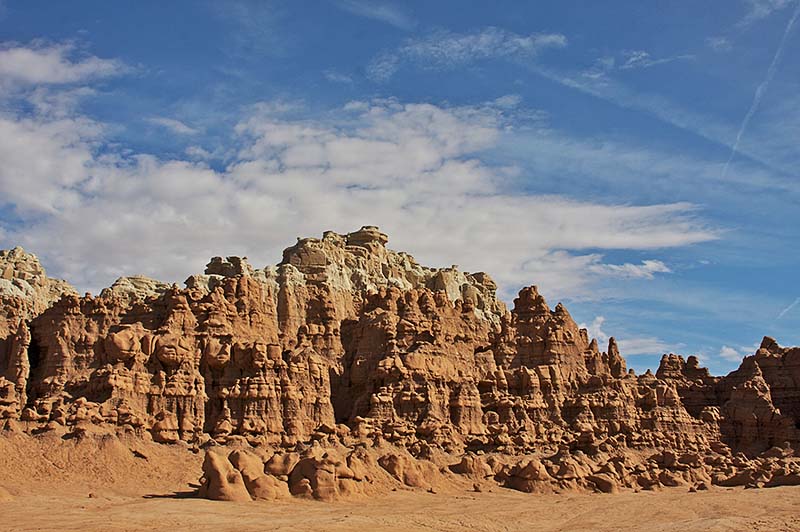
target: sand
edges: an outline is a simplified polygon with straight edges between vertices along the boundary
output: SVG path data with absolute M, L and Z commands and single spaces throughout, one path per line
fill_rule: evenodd
M 282 530 L 303 531 L 343 530 L 542 531 L 613 531 L 617 530 L 666 531 L 762 531 L 779 532 L 800 530 L 800 487 L 787 487 L 759 490 L 719 489 L 697 494 L 676 489 L 652 493 L 647 492 L 610 495 L 528 495 L 507 490 L 497 492 L 456 495 L 419 492 L 395 492 L 377 499 L 332 503 L 307 501 L 234 503 L 170 497 L 90 496 L 77 493 L 60 494 L 40 493 L 16 496 L 13 501 L 0 503 L 3 518 L 0 529 L 18 531 L 128 531 L 141 530 L 242 531 Z
M 194 498 L 203 455 L 186 448 L 158 445 L 131 439 L 104 438 L 82 441 L 68 440 L 52 435 L 33 437 L 20 434 L 0 437 L 0 531 L 154 531 L 158 530 L 204 532 L 284 530 L 301 531 L 355 530 L 596 531 L 631 530 L 649 531 L 800 531 L 800 486 L 749 490 L 713 487 L 707 492 L 689 493 L 684 487 L 651 492 L 624 492 L 612 495 L 567 493 L 543 495 L 527 494 L 503 488 L 480 493 L 459 489 L 438 493 L 400 488 L 380 496 L 355 498 L 329 503 L 298 499 L 276 502 L 219 502 Z

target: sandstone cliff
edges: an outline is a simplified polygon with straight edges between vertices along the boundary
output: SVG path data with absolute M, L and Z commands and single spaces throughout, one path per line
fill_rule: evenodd
M 793 455 L 800 442 L 800 348 L 785 349 L 766 337 L 760 349 L 727 377 L 713 377 L 692 358 L 665 355 L 655 375 L 629 373 L 613 337 L 603 351 L 560 303 L 552 310 L 534 286 L 523 288 L 510 311 L 496 297 L 496 285 L 487 274 L 421 267 L 411 256 L 387 249 L 387 237 L 373 226 L 345 235 L 326 232 L 321 239 L 305 238 L 285 250 L 280 264 L 256 270 L 243 257 L 212 258 L 204 273 L 189 277 L 183 289 L 143 277 L 123 277 L 99 295 L 79 297 L 66 283 L 47 278 L 37 259 L 18 248 L 0 254 L 0 417 L 9 428 L 30 432 L 45 431 L 80 437 L 112 432 L 174 445 L 184 442 L 196 448 L 227 444 L 229 451 L 213 451 L 205 458 L 203 494 L 217 499 L 274 498 L 292 495 L 328 499 L 365 489 L 381 476 L 410 486 L 432 488 L 436 478 L 451 476 L 536 492 L 567 488 L 605 490 L 711 483 L 759 484 L 800 482 L 800 466 Z

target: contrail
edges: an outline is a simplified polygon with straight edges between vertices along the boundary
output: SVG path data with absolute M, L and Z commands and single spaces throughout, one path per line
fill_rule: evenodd
M 784 50 L 787 40 L 800 13 L 800 1 L 787 25 L 777 50 L 769 67 L 764 81 L 758 86 L 754 95 L 752 103 L 741 124 L 729 157 L 723 169 L 722 177 L 725 178 L 731 163 L 737 153 L 740 141 L 748 126 L 751 119 L 757 110 L 764 95 L 776 71 Z
M 787 313 L 800 303 L 800 297 L 796 299 L 788 306 L 781 311 L 776 318 L 776 320 L 780 319 Z

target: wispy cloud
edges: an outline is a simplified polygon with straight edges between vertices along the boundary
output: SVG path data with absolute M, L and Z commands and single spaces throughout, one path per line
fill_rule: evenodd
M 335 5 L 355 15 L 383 22 L 400 29 L 408 31 L 413 30 L 417 24 L 415 19 L 404 12 L 397 6 L 387 2 L 360 0 L 336 0 Z
M 659 95 L 642 93 L 634 90 L 623 84 L 604 76 L 600 80 L 595 76 L 587 76 L 585 71 L 578 73 L 566 72 L 536 65 L 526 65 L 526 68 L 547 79 L 564 86 L 611 103 L 620 107 L 642 111 L 668 124 L 687 131 L 722 145 L 727 145 L 723 139 L 727 129 L 717 124 L 711 117 L 700 115 L 676 105 Z
M 754 120 L 749 126 L 746 139 L 740 147 L 740 154 L 743 148 L 762 154 L 771 161 L 776 161 L 787 169 L 794 169 L 794 177 L 798 176 L 797 170 L 800 166 L 800 152 L 797 141 L 800 137 L 800 92 L 791 89 L 788 93 L 783 90 L 774 97 L 765 99 L 759 108 L 758 115 L 758 120 Z
M 717 52 L 726 52 L 731 50 L 733 46 L 729 38 L 721 36 L 714 36 L 706 38 L 705 42 L 708 47 Z
M 177 134 L 184 135 L 195 135 L 201 132 L 199 129 L 191 127 L 184 123 L 176 119 L 164 117 L 151 117 L 146 119 L 147 122 L 167 129 Z
M 591 71 L 567 72 L 545 67 L 539 64 L 519 63 L 525 68 L 555 83 L 592 96 L 622 108 L 640 111 L 665 123 L 726 148 L 731 146 L 730 139 L 735 135 L 729 126 L 718 121 L 715 117 L 688 109 L 669 100 L 658 94 L 637 91 L 607 75 L 603 70 L 596 70 L 593 76 Z M 760 179 L 760 186 L 784 190 L 798 190 L 797 181 L 794 177 L 794 169 L 786 169 L 776 166 L 772 161 L 768 161 L 752 150 L 745 150 L 740 145 L 738 152 L 769 172 Z M 720 177 L 724 163 L 720 163 L 717 171 Z
M 235 57 L 255 57 L 262 59 L 266 56 L 281 56 L 296 43 L 293 36 L 283 31 L 282 21 L 287 11 L 280 3 L 269 0 L 252 1 L 248 0 L 227 0 L 223 2 L 209 2 L 210 9 L 227 25 L 233 26 L 234 31 L 227 31 L 221 34 L 223 49 L 229 54 Z
M 444 31 L 436 33 L 427 37 L 410 41 L 403 49 L 406 55 L 424 60 L 429 60 L 435 64 L 444 66 L 464 64 L 474 60 L 495 57 L 508 57 L 531 56 L 547 48 L 564 48 L 567 44 L 566 36 L 560 34 L 540 33 L 521 35 L 494 27 L 489 27 L 479 32 L 470 34 L 457 34 Z
M 744 0 L 749 8 L 747 13 L 737 24 L 738 27 L 745 27 L 769 16 L 775 12 L 781 10 L 790 5 L 795 0 Z
M 778 320 L 782 318 L 799 304 L 800 304 L 800 297 L 798 297 L 790 304 L 779 312 L 780 313 L 776 316 L 776 320 Z
M 760 345 L 757 345 L 733 347 L 726 345 L 722 346 L 717 356 L 726 361 L 740 363 L 744 357 L 751 355 L 756 352 Z
M 368 77 L 377 81 L 387 81 L 403 63 L 411 63 L 430 68 L 453 68 L 476 61 L 494 58 L 523 58 L 528 59 L 549 48 L 563 48 L 568 44 L 565 35 L 549 33 L 536 33 L 528 35 L 521 35 L 494 27 L 489 27 L 477 32 L 462 34 L 445 31 L 438 31 L 426 36 L 407 40 L 405 44 L 396 50 L 379 54 L 367 68 Z
M 588 334 L 590 338 L 596 338 L 600 342 L 606 342 L 609 340 L 609 336 L 603 329 L 606 319 L 603 315 L 595 317 L 591 324 L 579 324 L 579 327 L 587 329 Z
M 494 28 L 490 28 L 467 35 L 442 32 L 408 41 L 395 51 L 380 53 L 367 67 L 367 76 L 376 81 L 388 81 L 403 65 L 412 64 L 425 68 L 453 68 L 475 60 L 497 58 L 513 60 L 522 67 L 556 83 L 624 108 L 643 112 L 663 122 L 716 144 L 721 148 L 730 148 L 734 132 L 729 124 L 721 122 L 714 117 L 685 108 L 658 94 L 640 92 L 614 79 L 610 74 L 624 69 L 647 68 L 670 61 L 693 59 L 693 54 L 682 54 L 654 59 L 649 53 L 640 50 L 623 54 L 619 57 L 607 56 L 599 58 L 591 68 L 576 72 L 562 71 L 528 60 L 545 48 L 566 46 L 567 38 L 559 34 L 540 35 L 538 39 L 531 35 L 522 46 L 518 44 L 521 36 Z M 792 170 L 763 158 L 763 149 L 755 150 L 739 146 L 736 153 L 744 155 L 753 163 L 747 172 L 753 174 L 753 164 L 757 167 L 758 179 L 747 179 L 746 185 L 786 191 L 800 191 Z M 730 180 L 730 175 L 721 176 L 724 162 L 719 161 L 714 180 Z
M 602 264 L 590 266 L 590 271 L 597 273 L 614 277 L 627 278 L 652 279 L 656 273 L 671 273 L 672 271 L 668 266 L 661 261 L 657 260 L 645 260 L 640 264 L 627 263 L 619 265 L 613 264 Z
M 353 79 L 350 75 L 334 70 L 325 70 L 322 75 L 329 81 L 334 83 L 347 84 L 353 84 Z
M 655 66 L 672 62 L 677 60 L 690 59 L 694 57 L 692 54 L 685 54 L 659 58 L 652 57 L 649 52 L 641 50 L 633 50 L 624 52 L 624 62 L 618 67 L 622 70 L 626 70 L 642 68 L 649 68 Z
M 609 80 L 608 76 L 615 71 L 620 71 L 651 68 L 660 65 L 680 60 L 687 60 L 694 59 L 695 56 L 691 54 L 681 54 L 664 57 L 653 57 L 649 52 L 642 50 L 625 50 L 616 56 L 612 55 L 607 55 L 597 58 L 592 65 L 581 73 L 582 77 L 605 83 Z
M 723 176 L 726 176 L 731 163 L 736 155 L 742 138 L 745 133 L 752 118 L 756 112 L 767 89 L 774 76 L 783 53 L 787 40 L 800 13 L 800 1 L 797 6 L 788 22 L 777 49 L 769 66 L 765 78 L 759 85 L 756 90 L 751 104 L 741 123 L 731 150 L 730 155 L 723 169 Z
M 626 336 L 616 337 L 620 351 L 623 356 L 644 355 L 659 355 L 665 353 L 674 351 L 678 346 L 671 345 L 663 341 L 656 337 L 648 336 Z M 579 327 L 586 328 L 590 338 L 596 338 L 601 345 L 608 342 L 610 335 L 603 328 L 607 319 L 601 315 L 594 318 L 591 324 L 580 324 Z
M 732 347 L 726 345 L 721 348 L 718 356 L 726 360 L 731 361 L 741 361 L 742 355 L 738 350 Z
M 674 346 L 656 337 L 648 336 L 640 337 L 620 338 L 618 341 L 620 352 L 624 355 L 659 355 L 676 351 L 683 346 Z
M 212 158 L 213 154 L 204 148 L 200 146 L 190 146 L 185 149 L 186 155 L 192 159 L 201 160 L 207 160 Z
M 77 83 L 122 74 L 125 69 L 124 64 L 117 60 L 102 59 L 88 54 L 80 54 L 76 47 L 71 43 L 49 44 L 39 41 L 35 41 L 26 46 L 14 44 L 0 48 L 0 82 L 0 86 L 10 82 L 29 85 L 66 84 Z
M 788 180 L 779 180 L 766 169 L 751 164 L 734 167 L 725 180 L 721 178 L 721 162 L 712 158 L 673 150 L 633 139 L 605 136 L 582 136 L 561 131 L 550 126 L 546 117 L 506 136 L 497 148 L 505 154 L 509 154 L 519 163 L 531 168 L 541 182 L 555 176 L 560 187 L 583 187 L 588 179 L 596 186 L 619 191 L 631 198 L 642 193 L 641 182 L 646 179 L 648 194 L 669 195 L 675 197 L 692 197 L 701 202 L 717 200 L 736 201 L 750 203 L 752 194 L 766 192 L 800 195 L 800 186 Z

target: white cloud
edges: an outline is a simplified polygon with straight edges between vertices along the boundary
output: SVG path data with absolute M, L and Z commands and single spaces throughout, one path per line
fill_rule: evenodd
M 723 345 L 718 353 L 718 357 L 723 359 L 726 361 L 740 363 L 744 357 L 749 356 L 756 352 L 760 346 L 756 344 L 750 346 L 730 347 L 732 346 Z
M 349 84 L 353 83 L 352 77 L 346 74 L 339 72 L 335 70 L 327 70 L 323 72 L 325 79 L 334 83 Z
M 597 273 L 615 277 L 628 278 L 653 279 L 655 273 L 670 273 L 673 271 L 661 261 L 657 260 L 645 260 L 640 264 L 635 264 L 627 263 L 619 265 L 615 264 L 596 264 L 589 267 L 590 271 Z
M 624 336 L 616 338 L 620 352 L 623 356 L 646 355 L 658 355 L 674 351 L 677 346 L 673 346 L 655 337 L 647 336 Z M 610 335 L 603 330 L 604 325 L 606 320 L 604 316 L 596 316 L 590 325 L 580 324 L 579 327 L 587 329 L 590 338 L 596 338 L 602 350 L 609 339 Z
M 719 353 L 719 357 L 729 361 L 740 361 L 743 355 L 736 349 L 729 346 L 722 346 Z
M 642 50 L 625 50 L 617 57 L 608 55 L 597 58 L 591 66 L 580 73 L 580 77 L 605 85 L 610 81 L 609 76 L 613 71 L 632 70 L 652 67 L 680 60 L 689 60 L 694 59 L 694 55 L 688 54 L 682 54 L 658 58 L 653 58 L 649 52 Z M 580 86 L 576 81 L 575 84 L 577 89 Z
M 97 123 L 82 117 L 53 119 L 22 118 L 0 115 L 0 173 L 0 193 L 3 203 L 11 204 L 24 213 L 50 213 L 55 215 L 78 204 L 80 200 L 80 188 L 91 180 L 96 161 L 93 145 L 100 137 L 102 129 Z
M 79 103 L 83 100 L 96 94 L 93 88 L 82 86 L 70 88 L 63 88 L 53 89 L 49 87 L 38 86 L 26 91 L 18 91 L 16 94 L 31 104 L 37 115 L 42 116 L 47 116 L 53 118 L 65 118 L 73 115 Z
M 620 352 L 623 356 L 644 355 L 660 355 L 666 353 L 670 353 L 676 351 L 675 347 L 655 337 L 646 336 L 644 337 L 638 337 L 620 338 L 618 341 Z
M 375 81 L 381 82 L 389 80 L 395 74 L 399 68 L 401 63 L 401 59 L 396 53 L 381 53 L 373 59 L 367 67 L 366 71 L 367 77 Z
M 368 67 L 367 76 L 376 81 L 386 81 L 406 62 L 432 68 L 451 68 L 464 65 L 472 62 L 494 58 L 531 58 L 547 48 L 563 48 L 568 44 L 565 35 L 548 33 L 536 33 L 528 35 L 521 35 L 494 27 L 489 27 L 473 33 L 462 34 L 445 31 L 438 31 L 423 37 L 410 39 L 396 51 L 379 54 Z
M 118 75 L 125 70 L 124 64 L 116 60 L 103 59 L 93 56 L 79 53 L 72 44 L 46 44 L 39 42 L 34 42 L 27 46 L 15 45 L 0 48 L 0 77 L 5 83 L 26 84 L 67 84 L 83 82 L 100 78 Z
M 147 122 L 167 129 L 179 135 L 195 135 L 201 132 L 200 130 L 192 127 L 176 119 L 164 117 L 151 117 L 146 119 Z
M 356 0 L 336 0 L 335 5 L 355 15 L 380 21 L 388 24 L 403 30 L 412 30 L 416 25 L 416 21 L 397 7 L 387 2 Z
M 605 79 L 610 71 L 614 70 L 617 66 L 616 58 L 612 56 L 603 56 L 595 60 L 592 66 L 581 72 L 582 77 L 597 81 L 601 81 Z
M 605 316 L 596 316 L 590 325 L 580 324 L 579 327 L 587 329 L 589 337 L 597 339 L 599 343 L 603 343 L 608 342 L 609 336 L 602 328 L 605 322 Z
M 496 106 L 503 109 L 511 109 L 517 107 L 522 101 L 521 96 L 514 94 L 509 94 L 496 98 L 493 103 Z
M 462 64 L 476 60 L 497 57 L 531 56 L 547 48 L 564 48 L 567 43 L 566 37 L 560 34 L 533 34 L 525 36 L 490 26 L 480 32 L 469 34 L 457 34 L 444 31 L 422 38 L 409 41 L 403 49 L 406 55 L 442 65 Z
M 412 251 L 422 263 L 438 266 L 459 263 L 466 270 L 491 272 L 508 294 L 522 284 L 540 283 L 546 291 L 565 297 L 582 293 L 599 277 L 649 276 L 667 268 L 656 260 L 638 265 L 607 265 L 598 249 L 653 250 L 715 239 L 716 234 L 696 219 L 693 205 L 682 203 L 641 206 L 595 203 L 562 196 L 519 194 L 512 186 L 521 169 L 486 164 L 480 156 L 515 129 L 507 114 L 520 114 L 518 97 L 511 95 L 481 105 L 457 107 L 401 103 L 393 99 L 353 102 L 313 120 L 292 117 L 305 114 L 301 103 L 274 101 L 253 105 L 232 132 L 232 146 L 210 153 L 199 145 L 186 148 L 186 159 L 162 159 L 132 152 L 107 141 L 104 125 L 78 113 L 74 101 L 91 93 L 91 88 L 47 89 L 39 86 L 12 98 L 26 98 L 36 112 L 10 111 L 0 117 L 0 195 L 15 212 L 19 221 L 1 227 L 3 245 L 21 244 L 42 255 L 51 271 L 95 292 L 119 275 L 140 273 L 175 282 L 200 269 L 210 255 L 247 254 L 257 266 L 275 262 L 297 235 L 315 235 L 328 228 L 345 232 L 366 224 L 378 224 L 391 235 L 393 248 Z M 179 121 L 155 117 L 153 123 L 188 133 L 195 130 Z M 230 162 L 225 169 L 212 169 L 203 162 L 213 156 Z M 67 72 L 86 60 L 63 55 Z
M 720 52 L 724 52 L 729 51 L 734 47 L 728 38 L 720 36 L 716 36 L 714 37 L 710 37 L 706 39 L 706 45 L 715 51 Z
M 565 297 L 586 291 L 593 278 L 608 272 L 599 253 L 581 254 L 582 249 L 652 249 L 686 245 L 716 237 L 695 220 L 691 204 L 637 206 L 593 203 L 564 197 L 521 194 L 508 188 L 515 170 L 487 165 L 478 158 L 483 150 L 494 147 L 509 126 L 495 103 L 470 107 L 444 107 L 385 100 L 353 103 L 313 121 L 285 117 L 293 107 L 284 103 L 257 105 L 234 131 L 239 150 L 226 170 L 216 171 L 201 163 L 95 150 L 102 137 L 102 127 L 77 115 L 69 120 L 9 117 L 0 122 L 0 155 L 6 163 L 0 171 L 0 194 L 28 214 L 22 214 L 25 227 L 7 226 L 4 245 L 21 244 L 45 257 L 54 273 L 65 276 L 84 288 L 96 290 L 123 274 L 142 273 L 175 282 L 200 269 L 209 256 L 223 254 L 248 255 L 258 267 L 278 261 L 282 249 L 299 236 L 316 235 L 327 229 L 345 232 L 366 224 L 378 224 L 391 236 L 393 248 L 411 251 L 421 262 L 435 266 L 457 263 L 468 271 L 489 271 L 508 292 L 523 284 L 539 283 L 549 293 Z
M 622 70 L 642 68 L 647 68 L 683 59 L 690 59 L 694 56 L 686 54 L 660 58 L 653 58 L 648 52 L 641 50 L 634 50 L 623 52 L 624 62 L 618 66 Z
M 200 146 L 188 146 L 184 151 L 186 155 L 193 159 L 207 160 L 213 157 L 213 154 L 204 148 Z

